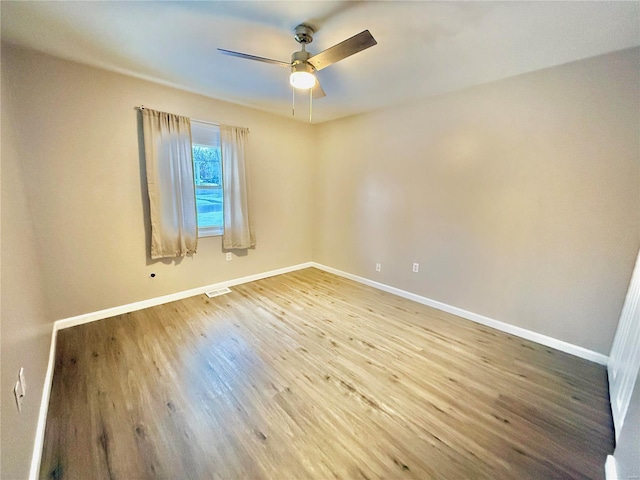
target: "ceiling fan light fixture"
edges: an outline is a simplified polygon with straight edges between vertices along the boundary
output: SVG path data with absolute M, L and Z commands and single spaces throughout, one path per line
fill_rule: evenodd
M 314 87 L 316 83 L 316 79 L 313 67 L 307 63 L 301 62 L 299 63 L 294 63 L 291 68 L 290 83 L 294 88 L 306 90 Z
M 306 90 L 311 88 L 315 85 L 316 81 L 315 77 L 312 73 L 304 72 L 292 72 L 290 76 L 290 83 L 294 88 Z

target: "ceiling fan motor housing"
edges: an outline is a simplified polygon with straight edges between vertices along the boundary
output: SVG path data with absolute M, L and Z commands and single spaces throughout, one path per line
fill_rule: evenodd
M 311 55 L 309 52 L 305 51 L 297 51 L 299 52 L 294 52 L 291 57 L 291 65 L 293 66 L 299 64 L 306 64 L 313 68 L 307 61 L 310 57 Z

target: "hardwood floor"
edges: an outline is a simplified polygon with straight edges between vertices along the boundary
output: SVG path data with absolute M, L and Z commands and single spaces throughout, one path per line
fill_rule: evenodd
M 315 269 L 307 269 L 235 287 L 230 294 L 212 299 L 200 296 L 60 331 L 40 477 L 69 479 L 208 478 L 287 479 L 328 478 L 503 479 L 604 478 L 604 458 L 613 451 L 613 434 L 604 367 Z

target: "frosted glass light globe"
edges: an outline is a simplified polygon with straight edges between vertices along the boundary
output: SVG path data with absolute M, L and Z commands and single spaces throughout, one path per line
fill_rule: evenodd
M 293 71 L 290 76 L 290 83 L 294 88 L 307 90 L 311 88 L 315 85 L 316 81 L 315 77 L 312 73 L 304 71 Z

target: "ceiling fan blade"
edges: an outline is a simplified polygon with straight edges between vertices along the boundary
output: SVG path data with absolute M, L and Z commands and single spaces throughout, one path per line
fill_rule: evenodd
M 319 53 L 309 58 L 308 61 L 316 70 L 320 70 L 329 66 L 343 59 L 377 44 L 377 42 L 367 29 L 358 34 Z
M 313 99 L 319 99 L 325 97 L 326 95 L 316 75 L 316 83 L 312 90 Z
M 222 49 L 218 48 L 217 50 L 221 53 L 226 55 L 233 56 L 246 59 L 258 61 L 266 63 L 273 64 L 284 67 L 289 68 L 291 67 L 291 63 L 275 60 L 243 53 Z

